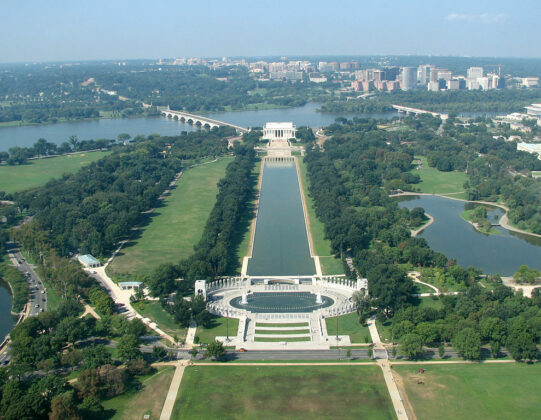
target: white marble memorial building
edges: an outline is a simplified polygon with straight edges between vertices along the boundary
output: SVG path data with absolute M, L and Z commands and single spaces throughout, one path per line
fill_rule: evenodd
M 295 138 L 296 132 L 296 128 L 292 122 L 267 122 L 263 128 L 263 139 L 276 140 L 287 140 L 291 138 Z

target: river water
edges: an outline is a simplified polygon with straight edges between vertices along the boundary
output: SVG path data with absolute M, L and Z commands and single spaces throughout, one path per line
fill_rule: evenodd
M 401 199 L 400 206 L 410 208 L 421 207 L 435 219 L 433 223 L 418 236 L 425 238 L 431 248 L 444 254 L 449 258 L 455 258 L 459 264 L 465 267 L 471 265 L 482 269 L 485 274 L 499 274 L 503 276 L 512 276 L 522 264 L 541 270 L 541 238 L 537 238 L 512 232 L 499 226 L 493 227 L 501 233 L 488 235 L 476 231 L 472 225 L 462 219 L 461 214 L 469 204 L 464 202 L 435 196 L 418 196 L 412 199 L 405 200 Z M 500 209 L 494 209 L 488 212 L 488 218 L 495 224 L 503 213 Z
M 3 341 L 4 337 L 9 333 L 15 324 L 16 318 L 11 315 L 12 298 L 10 293 L 9 288 L 4 282 L 0 282 L 0 342 Z
M 277 164 L 265 161 L 259 201 L 252 257 L 249 262 L 247 273 L 252 276 L 279 276 L 312 275 L 316 272 L 314 262 L 310 255 L 308 240 L 302 205 L 300 189 L 295 162 Z
M 147 135 L 151 134 L 170 135 L 177 135 L 184 131 L 195 131 L 197 127 L 164 117 L 140 118 L 121 118 L 26 126 L 4 127 L 0 128 L 0 151 L 5 151 L 14 146 L 27 147 L 31 146 L 40 138 L 59 144 L 68 140 L 70 136 L 75 135 L 81 140 L 97 139 L 101 138 L 116 139 L 119 133 L 128 133 L 133 137 L 138 134 Z M 316 111 L 320 104 L 310 103 L 302 107 L 251 111 L 226 112 L 205 114 L 211 118 L 245 127 L 254 127 L 261 126 L 270 121 L 283 121 L 292 122 L 297 126 L 321 127 L 333 123 L 337 117 L 342 116 L 349 118 L 354 116 L 389 119 L 399 114 L 395 112 L 379 114 L 324 114 Z

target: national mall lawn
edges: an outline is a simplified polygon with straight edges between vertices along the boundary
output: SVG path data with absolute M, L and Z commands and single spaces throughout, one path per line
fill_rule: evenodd
M 407 395 L 419 420 L 437 419 L 441 420 L 468 419 L 485 420 L 530 419 L 539 418 L 541 411 L 541 401 L 538 396 L 541 388 L 541 364 L 511 363 L 477 363 L 475 364 L 417 365 L 394 365 L 393 370 L 401 376 L 406 388 Z M 426 370 L 423 374 L 418 373 L 420 366 Z M 417 383 L 422 380 L 424 384 Z
M 357 419 L 386 420 L 395 418 L 393 408 L 380 368 L 376 366 L 279 366 L 273 365 L 251 366 L 225 366 L 198 365 L 186 368 L 174 408 L 172 419 L 193 419 L 197 418 L 220 419 L 342 419 L 346 418 Z
M 0 190 L 8 193 L 12 193 L 41 186 L 47 183 L 51 178 L 59 178 L 65 173 L 74 173 L 78 171 L 83 167 L 111 153 L 110 151 L 96 151 L 92 152 L 83 152 L 56 157 L 37 159 L 33 159 L 22 165 L 0 165 Z
M 200 240 L 207 219 L 215 203 L 218 190 L 217 183 L 225 174 L 226 166 L 232 161 L 232 157 L 224 157 L 216 161 L 185 170 L 175 187 L 164 201 L 162 206 L 158 208 L 151 214 L 149 223 L 142 227 L 140 237 L 126 244 L 107 269 L 108 274 L 118 279 L 131 276 L 130 273 L 147 274 L 163 263 L 176 263 L 192 254 L 194 245 Z

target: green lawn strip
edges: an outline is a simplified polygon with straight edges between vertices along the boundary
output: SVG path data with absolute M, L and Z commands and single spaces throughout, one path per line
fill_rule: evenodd
M 231 161 L 233 157 L 224 157 L 215 162 L 202 165 L 185 170 L 177 185 L 163 202 L 163 206 L 156 209 L 150 216 L 150 223 L 140 229 L 141 236 L 125 245 L 118 255 L 107 268 L 107 272 L 118 279 L 132 279 L 132 273 L 147 274 L 160 265 L 169 262 L 176 262 L 193 254 L 193 248 L 200 239 L 207 219 L 215 203 L 218 190 L 217 183 L 224 176 L 226 167 Z
M 310 228 L 315 254 L 321 256 L 332 256 L 330 241 L 325 238 L 324 224 L 317 218 L 312 197 L 309 194 L 309 183 L 306 166 L 302 158 L 298 158 L 300 173 L 304 195 L 310 223 Z M 343 274 L 343 268 L 339 271 Z
M 443 309 L 443 304 L 440 298 L 435 296 L 426 296 L 428 297 L 423 297 L 419 298 L 420 303 L 418 307 L 420 308 L 429 307 L 437 309 Z
M 422 193 L 437 194 L 450 194 L 448 193 L 462 192 L 464 189 L 463 185 L 468 179 L 467 174 L 464 172 L 455 171 L 445 172 L 429 167 L 425 156 L 417 156 L 414 158 L 422 160 L 422 169 L 412 169 L 410 173 L 417 174 L 421 177 L 421 182 L 415 185 Z M 452 194 L 450 197 L 463 198 L 455 194 Z
M 149 414 L 151 419 L 158 419 L 162 410 L 175 369 L 173 366 L 159 367 L 156 373 L 138 378 L 142 384 L 141 390 L 132 390 L 118 396 L 102 402 L 110 420 L 138 419 L 142 419 L 145 414 Z
M 310 330 L 308 329 L 292 330 L 266 330 L 256 329 L 254 334 L 269 335 L 284 335 L 305 334 L 310 334 Z
M 235 336 L 237 335 L 239 320 L 236 318 L 229 318 L 212 315 L 210 328 L 205 328 L 201 326 L 198 326 L 195 335 L 199 337 L 200 343 L 204 343 L 208 344 L 214 341 L 217 336 L 227 336 L 227 332 L 229 332 L 229 336 Z
M 297 418 L 326 419 L 364 418 L 374 420 L 394 419 L 393 407 L 380 370 L 377 366 L 360 366 L 353 368 L 349 366 L 274 366 L 262 364 L 261 366 L 195 366 L 186 368 L 172 415 L 173 419 L 192 419 L 197 418 L 220 419 L 293 419 Z
M 358 316 L 356 312 L 340 316 L 338 318 L 338 335 L 349 335 L 351 343 L 371 343 L 369 328 L 366 326 L 362 326 L 359 322 Z M 336 336 L 337 321 L 337 317 L 325 318 L 328 336 Z
M 257 194 L 255 194 L 252 200 L 248 203 L 246 211 L 241 220 L 235 234 L 237 239 L 233 242 L 238 244 L 237 249 L 237 266 L 239 273 L 242 266 L 243 258 L 248 254 L 250 245 L 252 221 L 255 215 L 255 209 L 257 198 Z M 255 165 L 252 174 L 255 184 L 255 188 L 257 188 L 257 183 L 261 170 L 261 162 L 258 160 Z
M 308 322 L 290 323 L 266 323 L 256 322 L 256 328 L 259 327 L 285 327 L 283 328 L 290 327 L 304 327 L 304 326 L 308 327 L 309 323 Z
M 153 320 L 158 326 L 161 329 L 168 334 L 172 336 L 176 335 L 181 342 L 186 337 L 187 329 L 180 326 L 168 312 L 164 309 L 158 301 L 146 301 L 144 302 L 138 302 L 133 304 L 134 308 L 144 317 Z
M 0 191 L 4 191 L 7 193 L 12 193 L 41 186 L 47 183 L 51 178 L 59 178 L 65 173 L 74 173 L 83 167 L 111 153 L 110 151 L 97 151 L 93 152 L 84 152 L 62 156 L 49 158 L 30 160 L 27 164 L 10 166 L 11 165 L 0 165 Z
M 541 409 L 541 401 L 538 397 L 538 391 L 541 386 L 541 364 L 507 363 L 503 364 L 461 364 L 439 365 L 394 365 L 393 370 L 401 375 L 410 401 L 418 419 L 447 419 L 474 418 L 479 420 L 490 419 L 530 419 L 537 418 Z M 417 372 L 420 366 L 426 370 L 422 375 Z M 424 385 L 417 384 L 418 379 L 424 381 Z
M 414 293 L 435 293 L 434 289 L 431 288 L 423 284 L 418 283 L 414 283 L 414 287 L 415 289 Z
M 344 270 L 342 260 L 333 256 L 324 256 L 319 258 L 323 274 L 324 275 L 335 275 L 344 274 Z
M 311 341 L 311 337 L 254 337 L 254 341 L 259 342 L 298 342 Z

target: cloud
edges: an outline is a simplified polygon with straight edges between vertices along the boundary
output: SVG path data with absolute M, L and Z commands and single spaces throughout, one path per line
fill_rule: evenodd
M 502 13 L 498 14 L 494 14 L 484 13 L 478 15 L 474 14 L 456 13 L 451 13 L 445 17 L 445 20 L 452 21 L 463 21 L 475 23 L 480 23 L 489 24 L 496 23 L 500 22 L 506 18 L 506 15 Z

